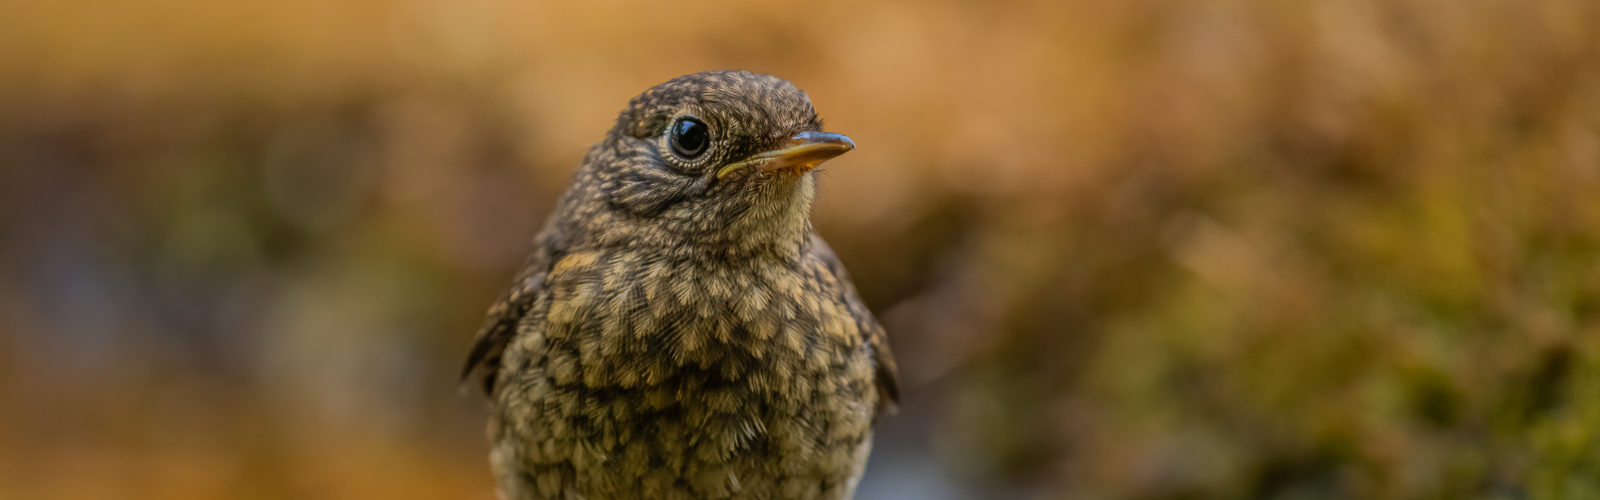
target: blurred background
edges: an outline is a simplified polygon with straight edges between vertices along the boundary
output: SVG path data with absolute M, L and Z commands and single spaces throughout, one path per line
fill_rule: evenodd
M 832 130 L 852 135 L 861 149 L 828 164 L 814 218 L 889 331 L 903 371 L 904 408 L 883 423 L 861 498 L 1600 498 L 1600 2 L 1585 0 L 1112 1 L 806 3 L 291 0 L 263 2 L 70 0 L 9 2 L 0 8 L 0 498 L 321 498 L 492 499 L 481 396 L 458 388 L 456 375 L 484 309 L 508 281 L 587 147 L 601 137 L 630 96 L 678 74 L 731 67 L 778 74 L 808 91 Z

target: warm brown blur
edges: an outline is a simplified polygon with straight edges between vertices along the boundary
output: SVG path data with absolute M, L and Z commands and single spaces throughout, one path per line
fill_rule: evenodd
M 861 498 L 1593 498 L 1600 493 L 1600 1 L 1586 0 L 1251 1 L 1075 0 L 1013 4 L 930 2 L 597 2 L 536 6 L 522 1 L 12 1 L 0 9 L 0 499 L 492 498 L 479 396 L 458 392 L 455 375 L 484 309 L 506 283 L 580 158 L 635 92 L 679 74 L 728 67 L 774 73 L 808 91 L 832 130 L 850 135 L 860 148 L 826 165 L 815 219 L 892 335 L 903 372 L 905 405 L 883 424 Z

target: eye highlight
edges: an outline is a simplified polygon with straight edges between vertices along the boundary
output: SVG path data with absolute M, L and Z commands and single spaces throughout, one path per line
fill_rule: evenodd
M 697 118 L 692 116 L 684 116 L 674 121 L 670 128 L 669 144 L 676 155 L 687 160 L 692 160 L 702 155 L 708 148 L 710 141 L 709 127 Z

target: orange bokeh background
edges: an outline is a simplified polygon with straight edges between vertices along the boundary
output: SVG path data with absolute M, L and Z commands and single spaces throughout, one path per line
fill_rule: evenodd
M 0 6 L 0 444 L 0 498 L 491 498 L 481 400 L 454 379 L 482 311 L 507 282 L 579 160 L 633 94 L 678 74 L 729 67 L 778 74 L 808 91 L 831 130 L 849 134 L 861 146 L 824 170 L 815 219 L 890 332 L 904 373 L 905 408 L 882 425 L 861 498 L 1587 498 L 1600 494 L 1600 201 L 1600 3 L 1580 0 L 1113 1 L 804 3 L 412 1 L 246 2 L 77 0 Z

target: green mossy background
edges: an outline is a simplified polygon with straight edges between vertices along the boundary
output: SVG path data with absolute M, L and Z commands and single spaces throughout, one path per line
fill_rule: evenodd
M 735 67 L 784 76 L 809 92 L 831 129 L 851 135 L 861 148 L 827 165 L 814 217 L 891 333 L 904 378 L 905 408 L 883 424 L 861 498 L 1494 498 L 1600 499 L 1600 3 L 1581 0 L 1136 1 L 793 3 L 285 2 L 81 1 L 0 6 L 0 443 L 0 498 L 491 498 L 479 399 L 459 392 L 454 377 L 484 308 L 507 282 L 578 161 L 632 94 L 680 73 Z

